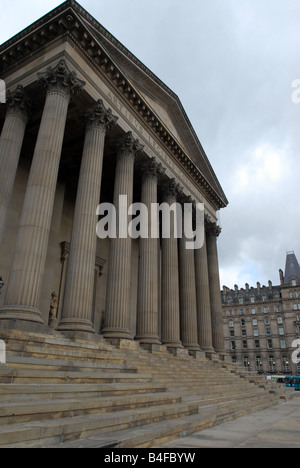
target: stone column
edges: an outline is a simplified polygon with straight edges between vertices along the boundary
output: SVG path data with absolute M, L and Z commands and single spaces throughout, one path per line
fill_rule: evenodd
M 28 119 L 29 102 L 26 96 L 23 86 L 18 86 L 13 93 L 8 92 L 7 99 L 7 107 L 6 116 L 0 139 L 0 245 L 2 240 L 6 221 L 8 208 L 12 192 L 19 161 L 22 146 L 26 127 Z
M 39 308 L 40 294 L 45 266 L 50 228 L 60 160 L 68 109 L 70 98 L 80 90 L 84 83 L 77 79 L 74 72 L 70 72 L 63 60 L 55 69 L 49 67 L 46 72 L 40 75 L 40 80 L 47 89 L 46 100 L 28 181 L 12 267 L 4 307 L 0 315 L 0 319 L 16 319 L 34 322 L 43 323 Z
M 170 238 L 162 238 L 162 278 L 161 282 L 162 292 L 161 304 L 162 322 L 162 343 L 169 348 L 183 348 L 180 338 L 180 310 L 179 287 L 178 243 L 178 241 L 175 235 L 175 228 L 176 216 L 170 215 Z M 181 189 L 174 179 L 165 186 L 163 196 L 163 201 L 170 207 L 172 204 L 175 208 L 177 201 L 177 196 Z
M 181 338 L 183 346 L 190 351 L 201 351 L 198 343 L 197 320 L 196 286 L 195 271 L 194 250 L 187 250 L 186 245 L 187 239 L 183 233 L 180 243 L 179 256 L 180 260 L 179 264 L 180 276 L 179 287 L 180 285 L 180 305 L 181 327 Z
M 137 333 L 136 340 L 143 344 L 160 344 L 158 325 L 159 302 L 158 293 L 158 259 L 159 237 L 159 220 L 157 215 L 156 220 L 152 219 L 151 205 L 157 203 L 157 190 L 158 178 L 164 171 L 161 164 L 158 164 L 154 158 L 143 166 L 142 171 L 142 182 L 141 203 L 147 207 L 148 213 L 148 237 L 140 239 L 139 246 L 140 250 L 139 265 L 138 305 L 137 312 Z M 153 227 L 157 233 L 156 238 L 151 236 Z
M 212 324 L 212 331 L 213 345 L 215 352 L 221 356 L 225 356 L 224 332 L 221 302 L 219 271 L 217 244 L 217 238 L 222 230 L 215 224 L 211 223 L 208 227 L 207 234 L 207 250 L 208 268 L 210 291 L 211 312 Z
M 99 204 L 101 185 L 105 136 L 107 129 L 116 123 L 117 118 L 113 116 L 111 110 L 106 110 L 101 99 L 86 114 L 87 125 L 77 193 L 67 273 L 62 317 L 57 330 L 66 331 L 73 331 L 94 332 L 92 321 L 93 296 L 97 239 L 95 226 L 96 214 L 96 209 Z
M 211 316 L 210 293 L 208 270 L 207 253 L 206 237 L 205 235 L 204 244 L 201 249 L 195 250 L 195 262 L 196 282 L 197 304 L 198 335 L 198 337 L 200 348 L 208 354 L 212 354 L 214 352 L 212 338 L 212 320 Z
M 128 220 L 127 215 L 129 206 L 132 204 L 133 196 L 134 163 L 136 154 L 143 149 L 138 140 L 133 139 L 132 132 L 128 132 L 125 137 L 121 140 L 118 151 L 116 171 L 114 193 L 114 206 L 116 210 L 117 226 L 117 237 L 111 240 L 110 249 L 106 309 L 105 326 L 103 334 L 105 338 L 114 339 L 123 339 L 132 340 L 133 338 L 130 329 L 130 301 L 131 279 L 131 239 L 128 233 Z M 125 218 L 120 224 L 119 219 L 125 212 Z M 120 233 L 120 229 L 125 232 Z M 119 205 L 121 200 L 122 206 Z

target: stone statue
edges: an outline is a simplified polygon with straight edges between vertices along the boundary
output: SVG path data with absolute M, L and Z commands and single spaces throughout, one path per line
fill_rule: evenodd
M 51 326 L 57 321 L 58 302 L 58 297 L 56 293 L 54 291 L 52 294 L 52 298 L 50 304 L 49 318 L 48 325 Z

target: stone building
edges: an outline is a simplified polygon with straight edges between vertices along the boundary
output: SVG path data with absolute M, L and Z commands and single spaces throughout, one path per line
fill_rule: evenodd
M 286 258 L 285 272 L 279 269 L 280 279 L 280 285 L 273 285 L 270 280 L 268 286 L 262 286 L 258 282 L 256 287 L 251 287 L 247 284 L 241 289 L 236 285 L 233 291 L 225 286 L 221 292 L 224 324 L 225 347 L 233 362 L 237 362 L 245 367 L 258 372 L 268 374 L 275 374 L 294 375 L 300 372 L 300 367 L 292 358 L 295 351 L 295 341 L 300 339 L 300 267 L 294 252 L 288 252 Z
M 70 336 L 81 334 L 100 334 L 112 341 L 135 339 L 147 347 L 164 345 L 174 350 L 204 351 L 224 356 L 224 345 L 217 248 L 217 238 L 220 233 L 217 223 L 217 211 L 227 206 L 228 202 L 208 159 L 177 96 L 77 3 L 69 0 L 0 47 L 0 75 L 7 88 L 7 103 L 1 105 L 0 124 L 0 241 L 1 274 L 5 285 L 1 295 L 0 328 L 50 332 L 54 328 Z M 183 203 L 187 200 L 204 204 L 206 225 L 204 248 L 187 251 L 184 243 L 171 236 L 167 239 L 96 238 L 97 212 L 98 203 L 113 203 L 118 215 L 120 211 L 120 196 L 126 196 L 127 203 L 140 202 L 149 207 L 151 203 Z

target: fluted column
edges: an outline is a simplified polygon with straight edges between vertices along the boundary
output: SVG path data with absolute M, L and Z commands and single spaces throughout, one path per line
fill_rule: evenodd
M 200 348 L 208 354 L 214 352 L 212 338 L 212 320 L 211 316 L 210 293 L 208 270 L 206 236 L 205 236 L 203 245 L 201 249 L 195 250 L 195 262 L 196 282 L 197 304 L 198 337 Z
M 140 238 L 139 245 L 139 273 L 138 296 L 137 319 L 137 333 L 136 340 L 146 344 L 160 344 L 158 326 L 158 310 L 159 306 L 158 297 L 158 263 L 159 231 L 156 238 L 151 236 L 153 229 L 159 229 L 159 221 L 157 216 L 156 220 L 152 219 L 151 205 L 157 203 L 157 190 L 158 178 L 164 171 L 161 164 L 158 164 L 153 157 L 142 169 L 142 180 L 141 203 L 147 207 L 148 215 L 147 223 L 148 225 L 148 238 Z
M 195 271 L 194 250 L 187 250 L 186 245 L 187 239 L 184 234 L 180 240 L 179 256 L 180 260 L 180 277 L 179 285 L 180 287 L 180 306 L 181 328 L 181 338 L 183 346 L 190 351 L 201 351 L 198 343 L 197 322 L 196 284 L 195 275 Z
M 222 230 L 217 225 L 212 223 L 208 226 L 207 233 L 207 250 L 208 268 L 210 291 L 211 312 L 212 324 L 212 330 L 213 346 L 216 352 L 220 355 L 225 355 L 224 332 L 220 289 L 219 268 L 217 246 L 217 238 Z
M 119 218 L 124 213 L 128 213 L 128 208 L 132 204 L 133 194 L 134 164 L 136 154 L 141 151 L 143 147 L 133 137 L 132 132 L 128 132 L 125 137 L 121 140 L 118 151 L 116 171 L 114 191 L 114 206 L 116 210 L 117 226 L 117 237 L 111 239 L 109 261 L 105 324 L 103 334 L 106 338 L 121 339 L 133 339 L 130 329 L 130 303 L 131 269 L 131 253 L 132 249 L 131 242 L 131 238 L 128 234 L 128 229 L 126 228 L 127 216 L 120 225 Z M 126 230 L 119 237 L 119 229 Z M 120 200 L 125 201 L 121 208 L 120 204 Z
M 178 241 L 175 235 L 175 228 L 176 216 L 171 215 L 170 220 L 170 238 L 162 238 L 162 274 L 161 285 L 162 291 L 161 306 L 162 312 L 162 343 L 169 348 L 183 348 L 180 338 L 180 310 L 179 287 L 179 275 L 178 252 Z M 170 206 L 177 203 L 177 198 L 180 188 L 175 180 L 171 180 L 164 189 L 163 198 L 164 203 Z
M 112 115 L 111 110 L 106 110 L 101 99 L 86 114 L 87 125 L 77 193 L 71 240 L 62 317 L 58 329 L 64 331 L 73 331 L 94 332 L 93 325 L 91 320 L 92 316 L 94 277 L 97 241 L 95 226 L 95 214 L 100 198 L 105 136 L 107 129 L 116 123 L 117 118 Z
M 6 116 L 0 139 L 0 245 L 1 243 L 6 222 L 8 208 L 12 192 L 19 161 L 22 146 L 26 127 L 28 119 L 29 102 L 24 89 L 20 84 L 13 93 L 8 92 L 7 97 L 7 107 Z
M 28 181 L 17 240 L 4 308 L 0 314 L 0 319 L 18 319 L 42 323 L 39 305 L 41 288 L 45 266 L 50 228 L 61 152 L 70 97 L 79 91 L 84 83 L 76 78 L 75 73 L 69 71 L 64 61 L 61 61 L 55 69 L 48 68 L 46 73 L 40 74 L 40 80 L 47 89 L 46 100 Z

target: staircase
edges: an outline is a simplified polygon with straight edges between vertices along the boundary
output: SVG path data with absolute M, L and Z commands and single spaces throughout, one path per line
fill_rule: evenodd
M 65 448 L 80 447 L 102 448 L 106 447 L 129 448 L 154 447 L 169 441 L 277 404 L 281 400 L 295 397 L 299 394 L 268 382 L 263 378 L 238 369 L 233 365 L 203 357 L 193 358 L 187 355 L 174 356 L 161 346 L 157 352 L 149 353 L 134 342 L 126 342 L 122 348 L 111 345 L 99 337 L 95 341 L 71 340 L 59 334 L 49 335 L 16 331 L 0 330 L 0 339 L 5 340 L 7 348 L 7 366 L 0 365 L 0 448 L 59 447 Z

